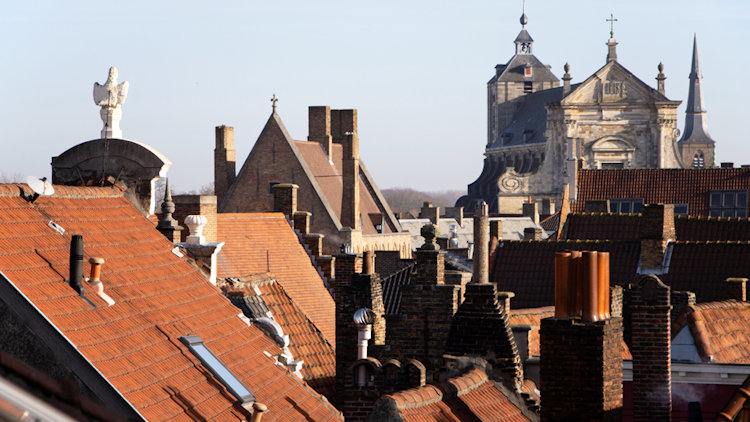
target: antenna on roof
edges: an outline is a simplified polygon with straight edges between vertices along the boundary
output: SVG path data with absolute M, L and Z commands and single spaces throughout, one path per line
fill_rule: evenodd
M 54 188 L 52 184 L 48 181 L 46 177 L 39 178 L 35 176 L 27 176 L 26 181 L 27 185 L 31 188 L 34 193 L 30 195 L 26 195 L 23 190 L 19 185 L 19 189 L 21 193 L 21 197 L 31 203 L 32 203 L 40 196 L 49 196 L 54 194 Z

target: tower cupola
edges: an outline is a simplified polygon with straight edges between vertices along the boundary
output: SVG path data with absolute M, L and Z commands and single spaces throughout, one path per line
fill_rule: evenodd
M 532 47 L 533 39 L 530 35 L 526 29 L 526 25 L 528 22 L 528 18 L 524 11 L 519 20 L 522 26 L 522 29 L 519 33 L 514 42 L 516 46 L 515 54 L 532 54 Z

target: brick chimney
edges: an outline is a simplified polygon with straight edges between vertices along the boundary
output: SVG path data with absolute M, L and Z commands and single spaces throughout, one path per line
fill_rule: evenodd
M 634 420 L 641 421 L 650 420 L 667 421 L 671 420 L 672 403 L 671 398 L 671 320 L 670 287 L 663 284 L 655 275 L 646 275 L 632 288 L 630 303 L 632 318 L 631 327 L 632 337 L 630 350 L 633 362 L 633 412 Z
M 331 111 L 329 106 L 310 106 L 309 111 L 308 126 L 309 124 L 308 135 L 308 141 L 317 142 L 321 144 L 325 152 L 330 158 L 330 154 L 332 142 L 331 129 Z
M 477 283 L 489 283 L 489 228 L 488 206 L 483 200 L 475 206 L 473 227 L 474 243 L 473 270 L 472 282 Z
M 274 212 L 281 212 L 290 218 L 294 218 L 294 215 L 297 211 L 297 193 L 298 185 L 292 184 L 281 183 L 273 185 L 274 203 Z
M 341 206 L 341 225 L 355 230 L 360 229 L 360 202 L 359 183 L 360 179 L 359 174 L 359 140 L 356 132 L 349 132 L 343 142 L 343 173 L 342 178 L 343 186 L 343 190 Z
M 643 207 L 640 228 L 641 256 L 641 271 L 645 273 L 652 272 L 660 272 L 663 267 L 664 257 L 667 250 L 667 246 L 669 242 L 675 240 L 674 209 L 674 204 L 648 204 Z
M 357 120 L 357 109 L 344 109 L 342 110 L 330 110 L 331 122 L 331 133 L 334 143 L 343 143 L 346 139 L 347 133 L 358 133 Z
M 530 203 L 525 203 L 521 206 L 523 207 L 522 212 L 524 217 L 529 217 L 535 224 L 539 225 L 539 215 L 536 202 L 528 202 Z
M 223 200 L 226 195 L 236 176 L 236 155 L 234 147 L 234 134 L 233 127 L 224 125 L 215 127 L 214 173 L 214 192 L 218 199 L 219 204 Z
M 543 240 L 543 229 L 539 227 L 528 227 L 524 228 L 524 240 L 529 240 L 536 241 Z
M 746 287 L 748 279 L 746 278 L 727 278 L 725 283 L 726 283 L 726 299 L 732 299 L 743 302 L 747 300 L 746 295 Z
M 541 346 L 540 371 L 540 390 L 543 401 L 541 412 L 541 421 L 581 420 L 620 421 L 622 417 L 622 318 L 609 316 L 609 255 L 593 251 L 557 253 L 555 257 L 555 316 L 541 320 L 540 338 Z
M 173 195 L 173 201 L 175 206 L 175 210 L 173 216 L 176 220 L 184 222 L 185 218 L 189 215 L 198 215 L 205 216 L 207 220 L 203 233 L 206 242 L 213 242 L 217 241 L 217 197 L 213 195 Z M 189 232 L 184 230 L 181 233 L 181 242 L 186 242 Z
M 434 206 L 430 201 L 425 201 L 421 209 L 420 208 L 419 218 L 425 218 L 429 219 L 432 224 L 439 227 L 440 215 L 440 207 Z

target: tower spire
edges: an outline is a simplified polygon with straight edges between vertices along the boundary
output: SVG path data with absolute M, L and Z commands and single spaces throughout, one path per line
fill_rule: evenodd
M 679 143 L 683 151 L 683 159 L 686 166 L 692 157 L 685 155 L 686 148 L 686 144 L 690 144 L 701 148 L 699 156 L 692 156 L 694 167 L 696 163 L 711 165 L 713 156 L 713 146 L 715 142 L 710 135 L 707 128 L 706 109 L 704 103 L 702 88 L 702 75 L 700 70 L 697 43 L 697 36 L 694 35 L 693 51 L 692 56 L 691 71 L 689 77 L 689 91 L 686 109 L 685 126 L 684 131 Z M 710 156 L 708 153 L 710 149 Z
M 613 14 L 611 14 L 610 18 L 605 21 L 610 22 L 611 26 L 610 33 L 610 37 L 606 45 L 608 46 L 607 63 L 611 61 L 617 61 L 616 47 L 618 43 L 616 41 L 614 37 L 614 22 L 618 21 L 618 19 L 614 18 Z
M 516 48 L 516 54 L 531 54 L 531 48 L 533 41 L 530 35 L 526 29 L 526 26 L 528 22 L 528 18 L 525 12 L 525 1 L 524 4 L 522 14 L 519 20 L 522 26 L 522 28 L 518 35 L 514 41 Z

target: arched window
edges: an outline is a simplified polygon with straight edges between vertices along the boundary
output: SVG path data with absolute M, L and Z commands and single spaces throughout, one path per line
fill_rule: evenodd
M 702 151 L 697 151 L 699 152 L 696 152 L 693 158 L 693 168 L 704 168 L 705 164 L 704 155 Z

